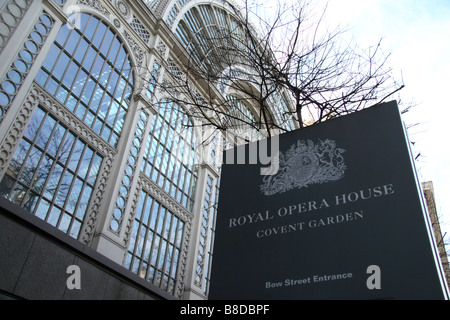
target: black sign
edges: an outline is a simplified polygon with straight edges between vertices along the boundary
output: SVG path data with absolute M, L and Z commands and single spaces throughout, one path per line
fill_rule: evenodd
M 272 175 L 260 175 L 267 167 L 267 160 L 255 165 L 250 164 L 254 159 L 255 145 L 246 145 L 246 164 L 230 164 L 230 153 L 236 160 L 245 149 L 236 149 L 229 153 L 227 163 L 223 166 L 209 299 L 441 299 L 447 296 L 426 216 L 397 104 L 393 102 L 374 107 L 271 139 L 272 147 L 279 143 L 279 155 L 272 158 Z

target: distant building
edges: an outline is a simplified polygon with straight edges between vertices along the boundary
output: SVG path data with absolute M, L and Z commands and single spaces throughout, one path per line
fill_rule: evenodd
M 422 182 L 422 187 L 426 201 L 430 218 L 432 225 L 436 243 L 438 248 L 441 262 L 446 276 L 447 284 L 450 288 L 450 267 L 448 259 L 448 256 L 445 244 L 445 239 L 446 234 L 442 234 L 439 218 L 437 211 L 436 206 L 433 183 L 431 182 Z

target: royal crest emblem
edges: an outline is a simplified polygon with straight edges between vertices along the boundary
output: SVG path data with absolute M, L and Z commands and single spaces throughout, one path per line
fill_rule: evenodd
M 312 140 L 305 141 L 301 140 L 292 146 L 285 153 L 279 152 L 279 172 L 275 175 L 264 176 L 263 183 L 260 187 L 262 193 L 268 196 L 286 192 L 293 189 L 299 189 L 314 184 L 320 184 L 343 179 L 346 168 L 342 154 L 346 151 L 344 149 L 336 147 L 336 142 L 328 139 L 315 144 Z

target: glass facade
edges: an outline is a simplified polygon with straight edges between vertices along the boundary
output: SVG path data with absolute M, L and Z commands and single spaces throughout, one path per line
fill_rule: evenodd
M 36 80 L 87 125 L 114 147 L 116 147 L 125 121 L 133 91 L 133 74 L 128 54 L 123 45 L 111 28 L 94 16 L 82 13 L 79 18 L 80 29 L 67 25 L 62 27 L 38 75 Z
M 97 151 L 61 122 L 42 106 L 38 106 L 32 117 L 1 182 L 2 195 L 74 238 L 79 237 L 103 158 Z M 108 26 L 92 15 L 82 13 L 80 17 L 80 30 L 67 24 L 62 26 L 37 76 L 36 81 L 101 137 L 115 147 L 120 136 L 130 102 L 133 88 L 133 75 L 129 58 L 122 43 Z M 51 18 L 43 13 L 13 65 L 18 69 L 14 74 L 27 73 L 52 24 Z M 9 72 L 7 77 L 13 77 L 13 73 Z
M 238 76 L 238 69 L 221 70 L 220 59 L 234 56 L 227 48 L 227 41 L 239 40 L 242 31 L 225 3 L 217 1 L 199 3 L 190 0 L 164 1 L 158 0 L 138 1 L 76 1 L 54 0 L 49 1 L 7 0 L 18 4 L 7 8 L 21 8 L 20 18 L 10 22 L 4 5 L 0 10 L 0 33 L 7 29 L 9 35 L 24 34 L 19 40 L 0 42 L 0 116 L 0 195 L 69 236 L 96 250 L 152 284 L 178 298 L 207 298 L 212 260 L 220 178 L 221 151 L 236 141 L 229 141 L 223 132 L 213 129 L 200 119 L 191 117 L 187 105 L 173 95 L 163 92 L 161 84 L 175 92 L 179 83 L 186 83 L 205 104 L 211 91 L 185 73 L 187 63 L 199 63 L 204 70 L 212 69 L 233 73 L 230 78 Z M 258 114 L 252 105 L 232 94 L 227 95 L 224 88 L 229 84 L 224 82 L 213 91 L 228 107 L 222 120 L 239 135 L 248 140 L 259 139 L 259 132 L 250 128 L 258 125 Z M 283 117 L 287 115 L 288 104 L 284 98 L 275 95 L 270 102 L 280 107 L 276 116 Z M 185 48 L 188 52 L 187 61 L 179 58 Z M 283 119 L 286 126 L 290 125 L 289 118 Z
M 159 113 L 153 116 L 145 149 L 141 169 L 142 173 L 173 199 L 190 212 L 193 208 L 197 175 L 197 166 L 199 159 L 199 154 L 196 148 L 196 135 L 191 121 L 182 107 L 170 100 L 162 100 L 158 105 Z M 175 214 L 170 211 L 152 196 L 144 191 L 141 191 L 124 266 L 148 281 L 173 294 L 176 283 L 185 222 Z M 158 71 L 159 67 L 155 62 L 154 72 Z
M 221 78 L 217 81 L 217 85 L 223 93 L 225 86 L 238 79 L 245 82 L 258 83 L 258 71 L 250 71 L 246 69 L 253 65 L 245 61 L 246 57 L 241 53 L 246 52 L 248 56 L 258 49 L 257 45 L 247 40 L 242 28 L 234 17 L 222 8 L 209 4 L 200 4 L 187 11 L 177 26 L 174 32 L 184 47 L 189 52 L 189 57 L 209 75 L 214 74 L 220 74 Z M 272 106 L 273 116 L 278 126 L 288 131 L 295 129 L 295 121 L 286 98 L 282 93 L 276 91 L 268 97 L 268 103 Z M 231 102 L 230 108 L 234 110 L 230 115 L 231 128 L 241 133 L 248 131 L 242 122 L 258 127 L 256 119 L 251 113 L 249 108 L 241 101 L 250 99 L 239 99 L 235 96 L 226 98 Z M 256 139 L 260 137 L 252 133 Z
M 80 230 L 102 161 L 102 157 L 42 108 L 38 107 L 34 114 L 1 182 L 1 192 L 4 197 L 24 208 L 43 220 L 56 227 L 74 238 L 78 238 Z
M 193 61 L 206 70 L 214 69 L 222 64 L 224 60 L 233 56 L 230 52 L 234 48 L 240 48 L 240 41 L 236 41 L 239 37 L 239 29 L 233 19 L 228 15 L 226 11 L 218 7 L 209 5 L 200 5 L 187 11 L 182 19 L 176 28 L 175 33 L 184 46 L 188 51 Z M 230 46 L 229 41 L 236 42 Z
M 153 199 L 153 197 L 142 191 L 140 196 L 130 242 L 124 266 L 141 277 L 173 295 L 176 281 L 177 273 L 185 223 L 157 201 Z
M 188 116 L 180 106 L 172 101 L 164 100 L 159 105 L 159 114 L 155 115 L 150 130 L 150 137 L 147 141 L 142 166 L 142 172 L 185 208 L 191 211 L 194 202 L 195 190 L 197 178 L 197 167 L 200 155 L 197 146 L 197 138 L 191 121 Z

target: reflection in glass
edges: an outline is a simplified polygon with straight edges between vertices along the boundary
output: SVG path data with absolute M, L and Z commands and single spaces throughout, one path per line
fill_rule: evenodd
M 109 27 L 94 16 L 81 13 L 81 29 L 69 28 L 65 25 L 61 28 L 36 80 L 87 125 L 112 146 L 116 148 L 130 103 L 134 83 L 129 56 L 120 41 Z
M 143 191 L 141 191 L 135 219 L 129 244 L 128 251 L 125 261 L 124 266 L 148 281 L 168 292 L 174 294 L 178 266 L 184 229 L 184 224 L 178 217 L 161 205 L 149 195 Z
M 196 139 L 193 126 L 190 121 L 187 115 L 181 107 L 175 103 L 170 101 L 162 101 L 159 110 L 159 114 L 153 117 L 153 121 L 150 130 L 151 137 L 147 140 L 143 163 L 141 169 L 144 173 L 187 209 L 192 210 L 194 199 L 195 187 L 195 183 L 197 179 L 197 170 L 196 166 L 199 160 L 199 152 L 195 149 Z
M 78 238 L 79 234 L 103 158 L 92 150 L 88 145 L 78 138 L 64 126 L 38 106 L 33 116 L 0 184 L 0 192 L 2 196 L 31 212 L 38 217 L 73 237 Z

